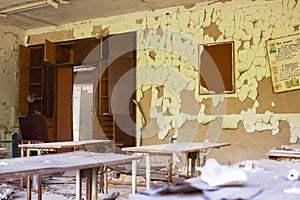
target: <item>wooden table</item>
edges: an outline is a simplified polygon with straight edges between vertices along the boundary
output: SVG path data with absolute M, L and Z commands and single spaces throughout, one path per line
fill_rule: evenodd
M 300 161 L 300 151 L 294 150 L 270 150 L 267 154 L 269 158 L 269 159 L 280 160 L 285 160 L 296 161 Z
M 198 161 L 197 164 L 198 166 L 200 163 L 200 153 L 206 153 L 207 150 L 215 148 L 225 147 L 231 145 L 228 143 L 205 143 L 185 142 L 180 143 L 163 144 L 157 145 L 152 145 L 136 147 L 132 147 L 122 148 L 122 151 L 124 151 L 137 154 L 141 153 L 146 154 L 146 186 L 149 190 L 150 186 L 151 166 L 150 155 L 171 156 L 175 153 L 182 153 L 186 154 L 186 177 L 188 177 L 190 173 L 192 177 L 195 176 L 196 159 Z M 172 180 L 172 169 L 173 161 L 169 158 L 168 169 L 168 181 L 171 182 Z M 189 159 L 191 159 L 191 172 L 189 171 Z
M 12 151 L 10 149 L 6 148 L 0 148 L 0 153 L 6 153 Z
M 112 145 L 113 142 L 110 140 L 85 140 L 83 141 L 73 141 L 57 142 L 35 143 L 23 144 L 19 144 L 18 147 L 21 148 L 21 157 L 24 157 L 25 155 L 30 156 L 32 151 L 33 152 L 37 152 L 38 156 L 42 155 L 43 152 L 56 151 L 59 149 L 70 149 L 77 150 L 86 148 L 91 145 L 91 149 L 92 153 L 97 151 L 97 147 L 101 146 L 102 147 L 108 147 L 105 145 Z M 38 179 L 37 182 L 41 184 L 41 178 L 43 178 L 39 175 L 37 176 L 33 176 L 34 180 Z M 27 187 L 31 187 L 31 177 L 27 177 L 28 181 L 27 182 Z M 100 188 L 104 191 L 107 191 L 107 184 L 108 183 L 104 182 L 104 188 Z M 24 186 L 24 182 L 22 177 L 21 179 L 21 185 L 22 189 Z M 38 185 L 37 188 L 39 190 L 41 189 L 41 185 Z M 87 183 L 91 182 L 88 179 Z M 41 191 L 38 192 L 41 193 Z
M 138 160 L 142 158 L 141 156 L 130 155 L 126 155 L 110 153 L 99 153 L 84 151 L 75 151 L 73 152 L 63 153 L 43 155 L 40 156 L 22 157 L 6 159 L 2 159 L 0 165 L 0 178 L 7 178 L 25 176 L 39 175 L 64 171 L 76 170 L 76 200 L 81 200 L 82 198 L 81 190 L 82 184 L 81 173 L 81 169 L 92 169 L 92 181 L 91 188 L 86 188 L 92 192 L 91 197 L 86 199 L 98 200 L 98 172 L 99 168 L 109 165 L 120 164 L 130 162 L 134 163 Z M 132 169 L 135 175 L 135 176 L 132 176 L 133 181 L 131 182 L 136 183 L 136 168 L 136 164 L 134 164 Z M 30 183 L 27 189 L 27 199 L 30 200 L 31 198 L 31 188 Z M 42 199 L 42 195 L 41 188 L 38 189 L 38 199 Z M 133 185 L 131 186 L 134 188 L 137 186 Z M 41 187 L 40 182 L 39 185 Z
M 96 146 L 99 145 L 103 146 L 106 145 L 111 145 L 114 143 L 110 140 L 85 140 L 83 141 L 75 141 L 55 142 L 38 143 L 24 144 L 19 144 L 18 147 L 21 148 L 21 157 L 25 156 L 24 155 L 25 150 L 27 152 L 25 153 L 29 156 L 31 151 L 37 151 L 39 156 L 42 152 L 43 151 L 54 151 L 60 149 L 78 149 L 85 148 L 88 146 L 92 146 L 92 149 L 90 150 L 94 151 L 96 150 Z

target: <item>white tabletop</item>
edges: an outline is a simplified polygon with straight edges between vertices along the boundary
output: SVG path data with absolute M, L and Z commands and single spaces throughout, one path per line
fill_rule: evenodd
M 18 147 L 25 148 L 29 148 L 44 149 L 48 149 L 46 148 L 53 149 L 72 148 L 76 148 L 81 147 L 85 145 L 96 144 L 108 144 L 113 142 L 110 140 L 85 140 L 83 141 L 74 141 L 56 142 L 39 143 L 33 144 L 19 144 Z
M 227 143 L 207 143 L 187 142 L 182 142 L 178 143 L 163 144 L 155 145 L 151 145 L 136 147 L 130 147 L 122 148 L 122 151 L 132 152 L 149 153 L 155 153 L 159 154 L 168 153 L 184 153 L 195 152 L 214 148 L 218 148 L 228 146 L 231 144 Z

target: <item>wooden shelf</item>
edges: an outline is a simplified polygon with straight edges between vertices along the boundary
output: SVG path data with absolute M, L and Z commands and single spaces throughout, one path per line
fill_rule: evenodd
M 30 69 L 33 70 L 38 70 L 42 69 L 42 66 L 31 66 Z
M 41 86 L 43 84 L 41 83 L 29 83 L 29 86 Z

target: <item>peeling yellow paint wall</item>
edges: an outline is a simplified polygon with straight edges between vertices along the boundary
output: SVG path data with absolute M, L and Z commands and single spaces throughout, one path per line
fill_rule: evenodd
M 289 142 L 296 143 L 300 135 L 300 118 L 299 109 L 291 109 L 287 113 L 284 105 L 292 104 L 298 108 L 300 105 L 297 100 L 300 94 L 297 90 L 281 94 L 273 94 L 270 79 L 270 71 L 266 55 L 265 41 L 271 39 L 300 33 L 300 1 L 294 0 L 279 0 L 269 1 L 265 0 L 249 1 L 216 1 L 212 3 L 202 3 L 159 10 L 135 13 L 127 15 L 92 20 L 43 29 L 28 30 L 23 41 L 27 44 L 43 43 L 45 38 L 55 41 L 78 39 L 88 37 L 97 37 L 105 32 L 111 34 L 133 31 L 137 31 L 137 100 L 144 116 L 137 118 L 137 122 L 141 140 L 138 144 L 166 143 L 170 137 L 177 137 L 178 141 L 189 140 L 202 141 L 207 139 L 213 142 L 220 141 L 232 143 L 231 153 L 239 150 L 239 154 L 226 157 L 213 151 L 212 155 L 221 158 L 223 162 L 239 160 L 245 158 L 257 158 L 264 157 L 267 149 Z M 199 95 L 199 55 L 203 50 L 203 45 L 208 44 L 234 41 L 234 61 L 235 93 L 223 95 Z M 261 148 L 247 146 L 251 144 L 256 144 Z M 269 87 L 261 86 L 262 82 L 269 84 Z M 284 98 L 285 95 L 295 97 L 293 98 Z M 257 149 L 251 152 L 252 147 Z M 263 94 L 269 93 L 270 97 Z M 194 109 L 189 109 L 190 104 Z M 253 142 L 248 142 L 249 138 Z
M 7 132 L 11 132 L 16 130 L 17 120 L 17 106 L 18 84 L 18 46 L 20 36 L 24 32 L 20 29 L 8 26 L 4 26 L 0 25 L 0 78 L 1 82 L 0 93 L 1 93 L 0 98 L 1 105 L 0 106 L 0 138 L 4 138 L 3 137 L 2 133 Z

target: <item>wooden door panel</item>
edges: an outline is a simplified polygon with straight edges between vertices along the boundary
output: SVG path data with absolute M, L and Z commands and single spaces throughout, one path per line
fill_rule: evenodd
M 56 45 L 48 40 L 45 40 L 44 57 L 44 62 L 51 63 L 49 64 L 55 65 L 56 63 Z
M 18 60 L 19 66 L 19 94 L 18 111 L 19 115 L 27 115 L 28 111 L 27 94 L 28 94 L 29 82 L 29 75 L 30 55 L 30 50 L 29 48 L 22 45 L 20 45 L 19 48 L 19 56 Z
M 57 141 L 66 141 L 73 140 L 72 127 L 72 101 L 73 79 L 73 69 L 71 68 L 58 68 L 57 71 L 57 99 L 56 114 L 57 118 L 56 123 L 56 133 Z

